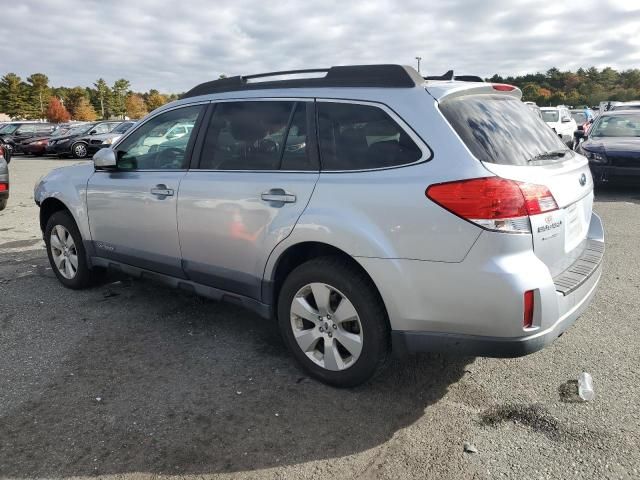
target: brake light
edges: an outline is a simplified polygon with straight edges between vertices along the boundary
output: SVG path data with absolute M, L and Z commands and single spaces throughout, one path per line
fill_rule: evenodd
M 497 91 L 512 91 L 516 89 L 516 87 L 512 85 L 506 84 L 492 84 L 493 89 Z
M 534 292 L 535 291 L 531 290 L 524 293 L 524 309 L 523 324 L 524 328 L 528 328 L 532 327 L 533 323 L 534 301 Z
M 529 216 L 554 210 L 558 207 L 550 191 L 544 186 L 525 183 L 498 177 L 485 177 L 432 185 L 428 187 L 425 193 L 427 197 L 452 213 L 468 221 L 490 230 L 512 233 L 531 233 Z
M 2 192 L 7 191 L 9 187 L 8 184 L 9 183 L 0 183 L 0 192 Z

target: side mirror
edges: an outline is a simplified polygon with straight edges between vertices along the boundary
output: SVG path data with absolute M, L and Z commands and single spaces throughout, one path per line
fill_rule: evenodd
M 97 133 L 96 130 L 91 130 L 89 133 L 89 135 L 95 135 Z
M 116 152 L 109 148 L 101 148 L 93 157 L 94 165 L 96 169 L 112 169 L 117 167 L 117 161 Z

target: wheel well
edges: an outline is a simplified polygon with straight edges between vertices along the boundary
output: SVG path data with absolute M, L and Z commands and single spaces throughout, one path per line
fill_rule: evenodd
M 275 317 L 277 318 L 277 310 L 278 298 L 282 284 L 290 273 L 298 266 L 314 258 L 328 256 L 332 256 L 341 258 L 352 265 L 364 274 L 371 284 L 384 307 L 384 302 L 375 283 L 366 270 L 350 255 L 336 247 L 327 244 L 316 242 L 304 242 L 288 248 L 279 258 L 273 274 L 270 293 L 266 297 L 271 303 Z
M 49 219 L 55 212 L 63 210 L 69 211 L 65 204 L 61 201 L 55 198 L 46 198 L 40 206 L 40 223 L 41 231 L 44 232 Z

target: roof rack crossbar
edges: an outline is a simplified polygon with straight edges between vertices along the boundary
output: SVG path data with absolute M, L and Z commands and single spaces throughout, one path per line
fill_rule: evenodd
M 383 65 L 370 65 L 336 66 L 330 68 L 283 71 L 231 77 L 203 83 L 195 87 L 183 95 L 182 98 L 188 98 L 202 95 L 235 91 L 263 89 L 293 88 L 335 87 L 413 88 L 423 83 L 423 78 L 411 67 L 389 64 Z M 279 76 L 326 72 L 325 76 L 318 77 L 252 82 L 247 81 L 253 79 Z

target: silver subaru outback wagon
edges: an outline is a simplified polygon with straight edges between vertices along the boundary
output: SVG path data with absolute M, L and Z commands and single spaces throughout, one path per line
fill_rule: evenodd
M 279 79 L 268 74 L 211 81 L 195 87 L 182 98 L 151 113 L 110 148 L 100 150 L 91 162 L 54 170 L 36 185 L 35 198 L 51 265 L 63 286 L 76 289 L 89 287 L 106 268 L 160 281 L 215 299 L 237 302 L 276 322 L 292 355 L 312 376 L 335 386 L 354 386 L 372 377 L 392 351 L 403 355 L 421 351 L 444 351 L 487 356 L 521 356 L 542 348 L 564 332 L 587 309 L 601 276 L 604 236 L 601 220 L 592 210 L 593 183 L 586 158 L 568 149 L 522 102 L 519 89 L 503 84 L 422 79 L 413 68 L 393 65 L 331 67 L 310 78 Z

